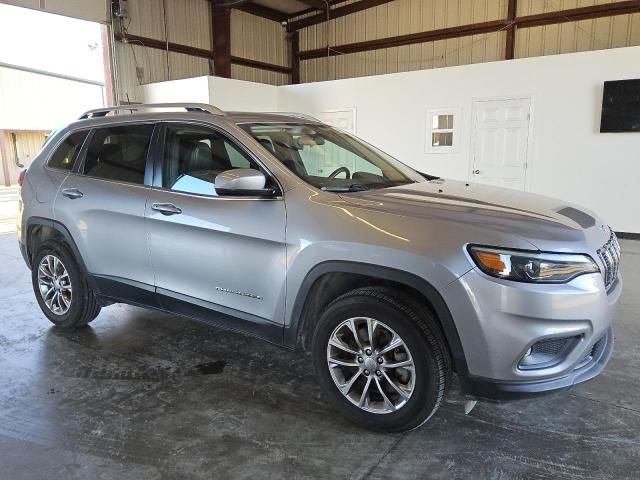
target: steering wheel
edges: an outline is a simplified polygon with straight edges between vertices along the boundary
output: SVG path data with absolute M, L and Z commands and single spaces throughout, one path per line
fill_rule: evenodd
M 346 175 L 346 179 L 350 179 L 351 178 L 351 174 L 350 170 L 346 167 L 345 166 L 341 166 L 335 170 L 328 176 L 327 180 L 332 180 L 337 177 L 340 173 L 344 172 Z

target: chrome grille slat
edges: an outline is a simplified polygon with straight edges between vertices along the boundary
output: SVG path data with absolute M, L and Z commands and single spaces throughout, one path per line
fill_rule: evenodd
M 619 243 L 614 232 L 612 231 L 609 239 L 606 244 L 597 251 L 598 255 L 604 267 L 604 271 L 602 273 L 607 291 L 612 286 L 618 276 L 620 264 L 621 251 Z

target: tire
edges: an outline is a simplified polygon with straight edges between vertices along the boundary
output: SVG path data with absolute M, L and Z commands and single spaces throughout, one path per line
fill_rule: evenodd
M 44 314 L 52 323 L 61 328 L 70 329 L 85 326 L 97 317 L 101 308 L 94 293 L 89 287 L 83 274 L 77 262 L 69 251 L 63 244 L 56 242 L 46 242 L 39 249 L 34 257 L 32 267 L 32 284 L 37 301 Z M 49 305 L 45 298 L 48 285 L 55 285 L 53 295 L 48 296 Z M 52 280 L 52 273 L 56 280 Z M 54 297 L 57 292 L 59 297 Z
M 316 325 L 312 345 L 312 358 L 316 377 L 336 409 L 351 422 L 366 428 L 383 432 L 401 432 L 417 428 L 431 418 L 444 399 L 451 380 L 452 368 L 448 348 L 438 323 L 431 311 L 398 290 L 384 287 L 368 287 L 357 289 L 340 296 L 327 307 Z M 373 341 L 369 341 L 369 329 L 373 330 Z M 358 334 L 359 346 L 354 333 L 354 329 Z M 384 352 L 393 343 L 396 347 Z M 394 364 L 407 367 L 394 368 Z M 342 385 L 345 395 L 337 384 Z M 368 381 L 369 389 L 365 392 Z M 398 344 L 398 336 L 402 344 Z

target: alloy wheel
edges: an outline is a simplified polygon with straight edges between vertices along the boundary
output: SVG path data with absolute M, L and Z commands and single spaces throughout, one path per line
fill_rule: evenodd
M 392 329 L 382 321 L 366 317 L 354 317 L 341 322 L 332 332 L 327 347 L 327 364 L 333 380 L 339 390 L 351 403 L 368 412 L 379 414 L 392 413 L 404 406 L 410 398 L 415 388 L 415 366 L 412 355 L 403 339 Z
M 68 312 L 72 301 L 72 289 L 71 280 L 65 265 L 59 258 L 54 255 L 47 255 L 42 258 L 38 267 L 38 285 L 41 297 L 49 310 L 56 315 L 63 315 Z

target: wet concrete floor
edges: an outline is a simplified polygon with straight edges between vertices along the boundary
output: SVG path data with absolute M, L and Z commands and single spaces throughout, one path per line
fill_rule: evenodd
M 300 478 L 541 479 L 640 479 L 640 242 L 622 241 L 625 287 L 616 324 L 616 351 L 607 369 L 597 379 L 569 390 L 530 400 L 499 404 L 479 403 L 469 416 L 464 416 L 463 401 L 455 386 L 446 403 L 426 426 L 406 434 L 382 435 L 357 428 L 335 414 L 313 379 L 309 355 L 288 352 L 261 341 L 216 329 L 175 316 L 123 305 L 106 307 L 90 327 L 69 333 L 52 327 L 40 311 L 32 293 L 29 274 L 18 251 L 15 234 L 0 235 L 0 479 L 156 479 L 167 478 L 212 479 Z

